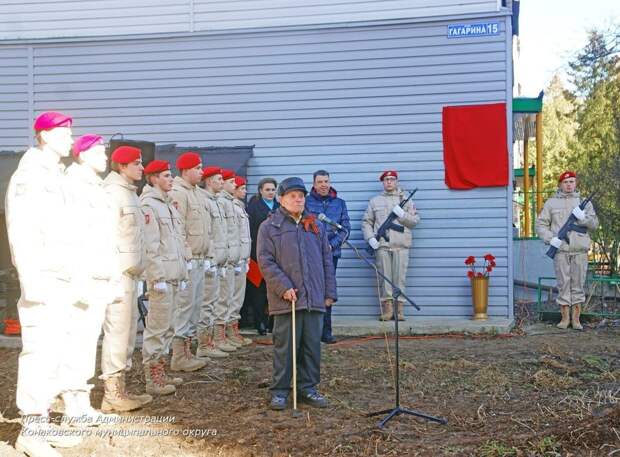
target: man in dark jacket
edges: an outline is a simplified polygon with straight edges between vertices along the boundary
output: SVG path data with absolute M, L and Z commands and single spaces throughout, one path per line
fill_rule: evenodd
M 341 255 L 341 248 L 350 230 L 350 221 L 345 201 L 337 196 L 337 192 L 331 185 L 329 172 L 323 170 L 318 170 L 313 175 L 313 186 L 310 193 L 306 199 L 305 207 L 307 211 L 317 215 L 323 213 L 331 220 L 340 224 L 346 231 L 332 229 L 328 227 L 328 237 L 332 252 L 334 270 L 336 270 L 339 259 Z M 321 341 L 328 344 L 334 344 L 336 340 L 332 333 L 332 322 L 331 318 L 332 310 L 331 306 L 326 308 Z
M 274 316 L 273 340 L 274 348 L 271 408 L 277 410 L 285 409 L 292 377 L 292 301 L 296 304 L 296 343 L 297 351 L 299 399 L 315 407 L 327 407 L 327 400 L 315 389 L 320 380 L 320 340 L 325 309 L 337 300 L 336 283 L 331 250 L 325 228 L 314 215 L 304 211 L 306 189 L 302 180 L 296 176 L 284 180 L 278 189 L 281 207 L 262 223 L 259 229 L 257 252 L 258 263 L 266 283 L 270 315 Z

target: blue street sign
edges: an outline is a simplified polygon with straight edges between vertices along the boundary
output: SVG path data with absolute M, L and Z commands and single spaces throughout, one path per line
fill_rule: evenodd
M 489 22 L 466 24 L 454 24 L 448 25 L 447 34 L 447 38 L 464 38 L 471 37 L 490 36 L 499 35 L 500 31 L 500 23 L 496 21 Z

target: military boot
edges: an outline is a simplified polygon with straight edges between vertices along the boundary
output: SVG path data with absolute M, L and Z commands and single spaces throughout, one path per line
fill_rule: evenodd
M 165 368 L 166 364 L 165 358 L 161 358 L 160 361 L 159 360 L 164 375 L 164 379 L 166 384 L 170 384 L 176 387 L 182 385 L 184 381 L 182 378 L 169 375 Z
M 115 414 L 105 414 L 96 410 L 91 405 L 90 398 L 89 390 L 69 391 L 63 393 L 62 396 L 66 406 L 64 415 L 64 419 L 72 426 L 77 427 L 81 427 L 98 426 L 104 424 L 110 424 L 115 422 L 120 417 Z
M 238 339 L 234 338 L 234 335 L 233 330 L 231 324 L 226 324 L 225 327 L 225 331 L 226 341 L 237 349 L 241 348 L 243 346 L 242 342 Z
M 404 308 L 404 302 L 397 301 L 397 317 L 399 321 L 405 321 Z
M 236 351 L 237 347 L 231 344 L 226 337 L 225 330 L 226 324 L 216 324 L 214 330 L 214 343 L 217 349 L 224 352 L 232 352 Z
M 228 357 L 228 354 L 216 348 L 213 339 L 213 329 L 206 329 L 199 333 L 199 345 L 196 352 L 196 356 L 199 357 L 224 358 Z
M 562 316 L 561 321 L 555 326 L 558 328 L 563 329 L 567 329 L 570 324 L 570 313 L 569 306 L 567 305 L 561 305 L 560 309 L 561 315 Z
M 388 321 L 392 319 L 393 317 L 393 312 L 392 301 L 390 300 L 386 300 L 382 302 L 382 313 L 379 318 L 379 320 L 384 321 Z
M 242 336 L 239 330 L 239 321 L 235 321 L 226 325 L 226 336 L 231 342 L 239 347 L 250 345 L 252 344 L 252 340 L 248 338 Z
M 138 409 L 142 407 L 144 403 L 137 399 L 130 398 L 125 391 L 123 379 L 124 377 L 124 373 L 117 373 L 104 380 L 104 396 L 101 405 L 101 410 L 104 412 L 118 411 L 116 412 L 126 412 Z
M 156 360 L 144 364 L 144 372 L 146 384 L 146 392 L 153 395 L 168 395 L 176 392 L 176 387 L 171 384 L 167 384 L 165 378 L 165 371 L 162 363 Z
M 194 357 L 191 351 L 191 338 L 180 338 L 174 337 L 172 343 L 171 371 L 180 371 L 189 372 L 199 370 L 206 366 L 207 362 L 204 360 Z
M 152 402 L 153 398 L 150 394 L 133 394 L 127 391 L 126 386 L 126 372 L 121 372 L 120 375 L 121 388 L 124 393 L 129 399 L 139 401 L 142 407 L 143 406 Z
M 572 328 L 576 330 L 583 330 L 583 327 L 580 322 L 581 305 L 580 304 L 576 304 L 572 306 Z

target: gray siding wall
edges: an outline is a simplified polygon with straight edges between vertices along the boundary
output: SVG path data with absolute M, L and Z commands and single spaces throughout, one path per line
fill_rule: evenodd
M 29 143 L 29 137 L 31 136 L 29 108 L 29 98 L 31 94 L 31 84 L 32 80 L 29 75 L 29 54 L 31 50 L 27 47 L 0 47 L 0 96 L 0 151 L 22 149 Z
M 178 33 L 270 27 L 283 27 L 385 20 L 393 20 L 469 14 L 492 13 L 499 11 L 499 0 L 291 0 L 56 0 L 5 0 L 0 3 L 0 40 L 41 39 L 67 37 L 94 37 L 145 34 Z
M 325 0 L 195 0 L 195 22 L 197 30 L 218 30 L 262 27 L 327 24 L 381 20 L 405 19 L 495 12 L 499 11 L 498 0 L 461 0 L 457 2 L 453 0 Z
M 352 242 L 361 245 L 360 220 L 369 198 L 381 190 L 378 174 L 386 168 L 397 168 L 404 188 L 420 187 L 415 201 L 423 220 L 415 231 L 408 278 L 408 291 L 422 308 L 421 315 L 470 316 L 471 309 L 470 291 L 463 262 L 466 256 L 491 252 L 498 257 L 498 267 L 492 274 L 490 293 L 490 315 L 503 316 L 511 315 L 510 195 L 505 187 L 452 192 L 445 187 L 441 135 L 441 112 L 443 105 L 506 102 L 511 90 L 510 31 L 506 35 L 506 17 L 498 17 L 503 32 L 497 37 L 446 39 L 447 21 L 399 25 L 235 34 L 171 39 L 37 45 L 34 49 L 34 111 L 59 110 L 75 116 L 75 134 L 93 132 L 109 136 L 120 131 L 128 138 L 183 145 L 228 146 L 255 144 L 255 156 L 249 163 L 249 186 L 252 191 L 260 177 L 301 175 L 310 186 L 312 172 L 318 168 L 329 169 L 339 194 L 347 201 L 353 223 Z M 377 315 L 377 296 L 374 275 L 346 248 L 338 272 L 340 302 L 334 312 L 340 315 Z M 18 123 L 25 135 L 26 124 Z
M 0 39 L 29 39 L 71 37 L 82 37 L 180 32 L 188 32 L 190 24 L 190 2 L 186 0 L 86 0 L 3 0 L 0 5 Z

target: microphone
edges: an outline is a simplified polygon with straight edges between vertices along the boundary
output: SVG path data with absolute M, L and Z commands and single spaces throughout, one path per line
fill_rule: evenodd
M 327 217 L 323 212 L 318 215 L 318 219 L 323 222 L 337 229 L 347 232 L 347 231 L 343 226 L 332 220 Z

